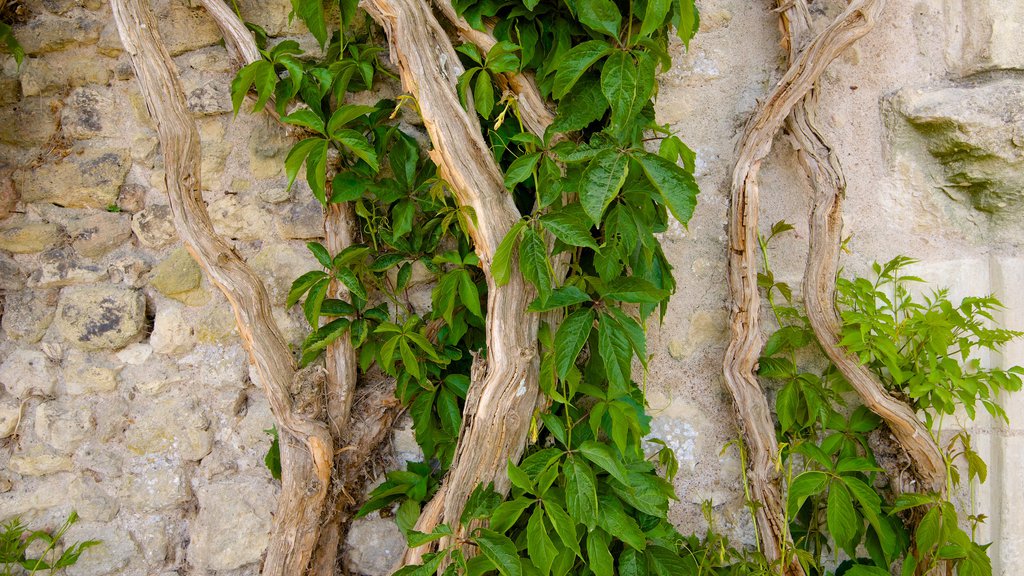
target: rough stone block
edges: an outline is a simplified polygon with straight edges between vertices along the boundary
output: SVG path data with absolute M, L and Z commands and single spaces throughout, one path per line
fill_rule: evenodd
M 158 308 L 154 321 L 154 327 L 150 337 L 150 343 L 154 352 L 159 354 L 176 355 L 187 354 L 195 345 L 196 341 L 194 331 L 191 326 L 186 320 L 182 310 L 176 305 L 169 305 Z
M 77 87 L 89 85 L 106 85 L 113 77 L 112 66 L 113 62 L 107 58 L 99 57 L 92 50 L 82 49 L 70 49 L 57 54 L 27 59 L 21 74 L 21 91 L 25 97 L 58 94 L 70 87 Z
M 58 245 L 63 241 L 63 234 L 57 225 L 50 223 L 29 221 L 24 218 L 11 218 L 0 224 L 0 250 L 4 250 L 18 254 L 34 253 L 43 251 Z
M 135 509 L 145 511 L 156 511 L 175 507 L 190 501 L 191 492 L 185 470 L 181 465 L 169 463 L 160 458 L 156 460 L 143 462 L 133 468 L 125 478 L 122 486 L 120 499 Z
M 252 563 L 258 562 L 269 541 L 269 537 L 273 500 L 269 486 L 253 483 L 230 482 L 210 485 L 197 489 L 199 512 L 194 525 L 188 551 L 189 561 L 198 568 L 208 570 L 233 570 Z
M 106 576 L 117 573 L 128 565 L 131 560 L 138 555 L 138 548 L 129 533 L 111 524 L 96 522 L 81 522 L 71 527 L 65 537 L 69 541 L 99 540 L 100 544 L 91 548 L 79 558 L 78 562 L 66 569 L 68 576 Z
M 173 296 L 199 288 L 202 277 L 201 269 L 185 248 L 179 248 L 171 252 L 168 257 L 153 268 L 150 283 L 157 291 L 166 296 Z
M 54 290 L 25 290 L 11 293 L 6 296 L 2 320 L 2 329 L 10 338 L 28 343 L 34 343 L 40 340 L 53 319 L 57 303 L 58 292 Z
M 1024 80 L 1005 78 L 970 85 L 932 89 L 904 89 L 893 99 L 893 108 L 920 134 L 929 153 L 937 160 L 943 172 L 937 178 L 950 196 L 966 198 L 975 209 L 990 213 L 1020 212 L 1024 207 L 1024 115 L 1014 112 L 1024 109 Z
M 59 103 L 53 98 L 42 97 L 40 98 L 25 98 L 11 105 L 0 107 L 0 124 L 6 128 L 0 131 L 0 141 L 21 148 L 29 148 L 46 144 L 56 133 L 57 127 L 57 121 L 53 106 Z
M 28 285 L 34 288 L 58 288 L 78 284 L 88 284 L 100 282 L 106 279 L 108 275 L 107 268 L 98 265 L 80 262 L 72 250 L 66 246 L 43 253 L 39 260 L 39 266 L 30 274 Z
M 198 461 L 211 452 L 213 440 L 213 432 L 210 428 L 210 423 L 195 400 L 179 396 L 170 396 L 147 400 L 144 406 L 136 406 L 132 418 L 133 422 L 125 432 L 126 448 L 137 455 L 160 454 L 176 454 L 185 460 Z
M 74 9 L 62 16 L 57 16 L 41 11 L 25 24 L 15 29 L 15 34 L 27 54 L 34 55 L 61 50 L 73 44 L 93 44 L 98 40 L 104 23 L 96 16 L 84 10 Z
M 132 161 L 126 149 L 116 148 L 84 149 L 81 154 L 76 154 L 44 164 L 38 168 L 17 170 L 14 175 L 15 184 L 24 202 L 50 203 L 70 208 L 105 208 L 117 202 L 119 189 L 124 182 Z
M 1021 37 L 1024 36 L 1024 5 L 1018 2 L 1003 0 L 963 0 L 962 33 L 963 44 L 962 65 L 963 71 L 968 74 L 978 72 L 1002 69 L 1024 69 L 1024 53 L 1020 46 Z
M 40 445 L 34 445 L 25 450 L 12 454 L 8 466 L 10 470 L 23 476 L 42 476 L 62 472 L 71 471 L 73 467 L 71 458 L 66 455 L 52 452 Z
M 76 395 L 114 391 L 117 387 L 117 372 L 112 368 L 103 365 L 92 355 L 73 349 L 64 362 L 64 369 L 65 391 L 71 395 Z
M 5 400 L 0 400 L 0 439 L 6 438 L 12 435 L 16 430 L 21 418 L 21 403 L 13 399 L 7 399 Z
M 267 245 L 256 255 L 250 259 L 249 263 L 266 284 L 272 300 L 279 303 L 284 303 L 292 282 L 307 271 L 322 268 L 306 248 L 289 244 L 281 243 Z
M 54 392 L 57 381 L 57 376 L 50 362 L 43 353 L 35 350 L 16 350 L 7 357 L 0 366 L 0 382 L 13 397 L 24 398 L 33 394 L 44 396 L 51 396 Z
M 91 285 L 63 289 L 57 311 L 56 325 L 60 334 L 73 345 L 84 350 L 115 349 L 123 347 L 136 339 L 146 324 L 145 311 L 145 300 L 140 292 L 122 286 L 110 285 Z
M 129 214 L 102 211 L 90 214 L 73 220 L 65 227 L 72 240 L 72 245 L 79 254 L 92 258 L 100 257 L 108 252 L 124 245 L 132 236 L 131 220 Z
M 63 452 L 73 452 L 92 431 L 95 427 L 95 422 L 91 409 L 87 406 L 81 404 L 52 401 L 40 404 L 35 411 L 34 431 L 37 438 L 57 450 Z
M 119 106 L 115 106 L 113 101 L 106 92 L 90 87 L 75 89 L 65 100 L 61 113 L 61 128 L 66 135 L 72 138 L 81 140 L 97 137 L 116 137 L 124 134 L 124 124 L 120 113 Z
M 349 530 L 345 544 L 347 549 L 346 564 L 349 572 L 369 576 L 385 576 L 390 575 L 406 549 L 405 539 L 394 520 L 368 517 L 354 521 Z
M 153 205 L 132 215 L 132 230 L 144 246 L 155 249 L 159 249 L 168 246 L 177 239 L 177 234 L 169 207 L 165 205 Z

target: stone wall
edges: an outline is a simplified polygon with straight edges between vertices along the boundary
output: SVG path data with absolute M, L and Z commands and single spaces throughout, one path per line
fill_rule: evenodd
M 10 57 L 0 59 L 0 292 L 3 301 L 0 366 L 0 520 L 18 514 L 32 526 L 52 526 L 75 508 L 83 519 L 68 536 L 104 540 L 67 573 L 74 575 L 255 574 L 267 536 L 277 488 L 263 464 L 272 419 L 266 402 L 251 381 L 230 308 L 181 245 L 170 222 L 156 137 L 106 5 L 99 0 L 25 0 L 26 21 L 14 28 L 28 55 L 19 71 Z M 1024 57 L 1017 41 L 1024 21 L 1023 0 L 924 0 L 890 3 L 875 31 L 833 65 L 821 86 L 819 123 L 839 152 L 849 184 L 845 232 L 853 237 L 845 270 L 864 273 L 871 262 L 903 253 L 921 259 L 918 273 L 961 294 L 997 292 L 1008 306 L 1003 321 L 1024 330 L 1024 261 L 1016 253 L 1023 239 Z M 702 201 L 688 230 L 675 226 L 663 238 L 681 285 L 663 325 L 652 332 L 650 349 L 656 354 L 648 377 L 655 433 L 676 450 L 682 465 L 672 517 L 686 532 L 704 530 L 699 503 L 711 498 L 718 523 L 737 540 L 751 542 L 753 532 L 742 499 L 738 455 L 722 447 L 736 436 L 733 411 L 720 376 L 727 326 L 724 241 L 729 178 L 736 141 L 745 120 L 779 75 L 783 58 L 769 0 L 702 0 L 702 29 L 687 53 L 675 46 L 676 66 L 664 75 L 657 110 L 697 152 Z M 302 243 L 321 234 L 321 211 L 306 189 L 285 190 L 282 161 L 291 141 L 281 128 L 261 115 L 230 116 L 230 62 L 205 12 L 176 0 L 155 0 L 162 32 L 175 59 L 202 136 L 204 191 L 217 231 L 232 240 L 270 288 L 278 322 L 293 344 L 303 337 L 302 317 L 282 306 L 290 280 L 316 265 Z M 1013 485 L 1024 449 L 1024 396 L 1009 401 L 1012 426 L 978 425 L 993 471 L 978 500 L 988 520 L 997 574 L 1011 574 L 1024 553 L 1024 501 Z M 806 250 L 808 186 L 784 137 L 763 168 L 763 223 L 786 219 L 798 228 L 779 242 L 773 256 L 776 275 L 798 286 Z M 350 568 L 357 573 L 384 575 L 401 539 L 388 519 L 369 519 L 352 530 Z M 274 36 L 302 36 L 301 25 L 288 22 L 289 2 L 246 0 L 240 9 Z M 837 14 L 845 2 L 820 0 L 811 3 L 820 22 Z M 398 461 L 416 452 L 407 433 L 397 433 Z M 1024 342 L 991 362 L 1024 363 Z

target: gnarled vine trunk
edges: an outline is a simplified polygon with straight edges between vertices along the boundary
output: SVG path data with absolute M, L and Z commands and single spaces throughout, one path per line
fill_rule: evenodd
M 726 383 L 736 403 L 750 456 L 750 481 L 752 493 L 759 507 L 755 511 L 762 550 L 770 561 L 780 561 L 784 574 L 803 576 L 803 567 L 786 552 L 793 546 L 783 511 L 783 502 L 776 466 L 779 455 L 770 408 L 754 374 L 762 346 L 759 317 L 760 299 L 757 283 L 757 241 L 759 200 L 758 175 L 761 163 L 770 151 L 774 138 L 791 112 L 804 100 L 828 65 L 850 45 L 869 31 L 883 3 L 873 0 L 856 0 L 802 50 L 796 51 L 796 43 L 791 46 L 794 55 L 790 68 L 748 122 L 740 143 L 738 158 L 733 174 L 729 229 L 728 276 L 732 302 L 730 343 L 725 355 L 724 368 Z

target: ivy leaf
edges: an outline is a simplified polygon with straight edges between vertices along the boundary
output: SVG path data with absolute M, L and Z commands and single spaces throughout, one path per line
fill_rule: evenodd
M 613 496 L 603 496 L 598 500 L 601 511 L 598 521 L 600 528 L 624 542 L 629 546 L 637 550 L 645 550 L 647 543 L 646 536 L 635 519 L 624 512 L 621 503 Z
M 366 291 L 358 277 L 350 269 L 342 268 L 336 271 L 338 279 L 350 290 L 350 292 L 361 300 L 366 301 L 368 296 Z
M 616 5 L 610 0 L 577 0 L 576 4 L 577 14 L 580 22 L 594 30 L 602 32 L 614 38 L 618 37 L 622 17 Z
M 511 275 L 511 256 L 526 226 L 526 221 L 520 220 L 514 224 L 496 249 L 491 266 L 491 270 L 495 283 L 499 286 L 503 286 L 508 283 Z
M 511 164 L 506 172 L 504 180 L 505 187 L 510 191 L 514 190 L 515 185 L 524 181 L 531 177 L 536 166 L 541 157 L 541 152 L 528 153 L 517 158 Z
M 551 212 L 540 217 L 541 224 L 557 238 L 566 244 L 573 246 L 587 247 L 596 251 L 600 250 L 590 231 L 591 226 L 587 214 L 579 204 L 573 203 Z
M 458 434 L 461 424 L 462 419 L 461 412 L 456 396 L 445 388 L 441 388 L 438 394 L 436 408 L 439 415 L 442 427 L 449 435 L 454 436 Z
M 827 500 L 826 516 L 828 529 L 838 545 L 847 550 L 851 550 L 856 544 L 855 540 L 861 522 L 853 506 L 850 493 L 841 482 L 836 481 L 831 483 Z
M 295 280 L 292 284 L 286 299 L 286 307 L 289 308 L 297 303 L 302 296 L 314 285 L 321 280 L 327 277 L 326 273 L 320 270 L 316 270 L 305 273 Z
M 788 494 L 787 514 L 791 518 L 795 517 L 797 513 L 807 498 L 821 493 L 825 488 L 829 479 L 822 471 L 807 471 L 799 475 L 794 481 L 790 483 Z
M 669 11 L 672 5 L 672 0 L 648 0 L 639 35 L 642 36 L 647 36 L 662 26 Z M 692 0 L 682 0 L 683 2 L 690 1 L 692 5 Z
M 316 330 L 319 326 L 320 308 L 325 297 L 330 283 L 328 278 L 323 278 L 311 287 L 303 306 L 304 315 L 311 326 Z
M 525 278 L 536 287 L 540 296 L 545 299 L 550 295 L 552 282 L 550 267 L 546 245 L 538 233 L 532 228 L 528 227 L 524 229 L 519 251 L 520 261 L 520 268 Z
M 312 353 L 316 353 L 324 349 L 336 340 L 350 328 L 351 322 L 346 318 L 339 318 L 321 327 L 310 334 L 302 344 L 303 355 Z
M 377 111 L 376 107 L 364 105 L 341 105 L 331 116 L 327 124 L 327 133 L 333 135 L 338 130 L 345 126 L 353 120 L 357 118 Z
M 392 209 L 392 232 L 395 238 L 401 238 L 412 231 L 415 214 L 415 204 L 411 199 L 407 198 L 396 203 Z
M 654 286 L 650 281 L 636 277 L 621 277 L 613 280 L 605 286 L 602 297 L 630 303 L 658 303 L 666 299 L 670 295 L 668 291 Z
M 647 576 L 647 559 L 634 549 L 626 549 L 619 555 L 618 562 L 619 574 L 622 576 Z
M 358 157 L 367 163 L 371 168 L 375 172 L 379 171 L 379 162 L 375 151 L 364 135 L 354 130 L 348 129 L 342 129 L 335 132 L 332 136 Z
M 591 75 L 582 78 L 571 90 L 567 98 L 570 105 L 560 106 L 553 122 L 549 129 L 551 133 L 561 133 L 581 130 L 603 117 L 609 106 L 608 102 L 603 93 L 598 79 Z
M 317 242 L 307 242 L 307 247 L 323 267 L 330 269 L 332 266 L 332 259 L 329 253 L 324 246 Z
M 559 378 L 565 378 L 588 339 L 592 330 L 595 317 L 594 309 L 586 308 L 574 312 L 565 319 L 557 331 L 554 342 L 556 361 L 556 368 Z
M 648 562 L 654 573 L 658 576 L 676 576 L 680 574 L 692 574 L 698 571 L 691 556 L 689 563 L 685 560 L 676 552 L 660 546 L 649 546 L 645 552 Z
M 623 463 L 622 458 L 614 454 L 609 446 L 594 440 L 588 440 L 580 445 L 579 450 L 587 459 L 600 467 L 622 483 L 628 483 L 627 472 Z
M 264 60 L 259 60 L 241 68 L 231 83 L 230 90 L 234 114 L 237 115 L 246 94 L 254 84 L 257 92 L 257 100 L 254 106 L 254 112 L 258 112 L 263 109 L 266 103 L 273 94 L 278 80 L 273 64 Z
M 305 23 L 310 32 L 318 42 L 322 49 L 328 40 L 328 34 L 323 5 L 322 0 L 292 0 L 292 5 L 294 13 Z
M 640 163 L 643 170 L 648 179 L 661 196 L 662 201 L 680 223 L 686 226 L 693 214 L 697 201 L 699 189 L 695 180 L 692 175 L 680 166 L 657 155 L 645 153 L 641 153 L 633 157 Z
M 281 116 L 281 120 L 286 123 L 306 128 L 321 135 L 325 134 L 325 128 L 323 120 L 314 112 L 307 108 L 303 108 L 285 116 Z
M 326 173 L 327 141 L 318 138 L 310 148 L 308 156 L 306 158 L 306 179 L 314 196 L 319 200 L 321 204 L 326 204 Z
M 578 556 L 582 558 L 576 527 L 576 523 L 562 507 L 551 499 L 542 501 L 549 521 L 565 547 L 571 550 Z
M 562 99 L 576 83 L 585 72 L 599 60 L 610 52 L 611 48 L 607 42 L 598 40 L 591 40 L 577 45 L 565 52 L 555 67 L 556 71 L 554 78 L 552 95 L 557 99 Z
M 569 285 L 559 288 L 553 291 L 548 298 L 543 300 L 539 297 L 532 302 L 527 310 L 530 312 L 544 312 L 585 302 L 591 301 L 590 296 L 577 287 Z
M 597 576 L 614 576 L 614 571 L 613 558 L 609 549 L 611 543 L 611 539 L 607 532 L 599 528 L 591 531 L 587 536 L 587 544 L 588 567 Z
M 632 346 L 617 322 L 610 316 L 602 313 L 598 327 L 598 350 L 603 362 L 611 391 L 623 393 L 628 390 L 631 376 L 630 367 L 632 356 Z
M 318 138 L 307 138 L 294 145 L 290 150 L 286 158 L 285 163 L 286 173 L 288 177 L 288 185 L 287 189 L 290 189 L 298 175 L 299 170 L 312 150 L 325 140 Z
M 495 98 L 494 91 L 490 76 L 487 72 L 481 71 L 476 77 L 473 93 L 475 107 L 478 113 L 485 119 L 489 119 L 493 110 L 495 102 Z
M 623 139 L 633 127 L 634 120 L 649 102 L 655 82 L 654 73 L 654 60 L 642 52 L 638 61 L 631 52 L 615 51 L 604 63 L 601 74 L 601 84 L 603 92 L 610 105 L 612 112 L 608 128 L 611 134 Z
M 459 285 L 458 289 L 460 298 L 469 312 L 480 319 L 484 318 L 481 308 L 479 292 L 468 271 L 462 270 L 459 276 Z
M 478 535 L 473 539 L 485 557 L 491 561 L 502 576 L 522 576 L 522 568 L 515 544 L 506 536 L 487 529 L 480 529 Z
M 684 45 L 688 50 L 689 42 L 694 36 L 699 28 L 700 20 L 699 13 L 695 4 L 695 0 L 675 0 L 678 2 L 676 15 L 673 20 L 673 24 L 677 28 L 677 32 Z
M 564 471 L 566 478 L 566 503 L 569 514 L 577 521 L 582 523 L 592 530 L 596 526 L 598 507 L 596 488 L 597 483 L 592 469 L 581 459 L 575 456 L 568 456 L 564 466 Z
M 540 572 L 541 576 L 546 576 L 550 573 L 552 565 L 558 552 L 557 548 L 549 535 L 544 519 L 544 511 L 538 506 L 533 512 L 528 522 L 527 529 L 527 550 L 530 559 Z
M 621 189 L 627 177 L 629 162 L 627 156 L 614 150 L 606 149 L 598 153 L 591 161 L 583 173 L 580 187 L 581 201 L 584 210 L 594 224 L 599 225 L 602 214 Z

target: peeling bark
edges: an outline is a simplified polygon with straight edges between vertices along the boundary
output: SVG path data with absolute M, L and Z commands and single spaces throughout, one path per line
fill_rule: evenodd
M 731 340 L 725 356 L 724 369 L 726 383 L 736 403 L 750 456 L 750 481 L 753 497 L 759 505 L 755 512 L 762 551 L 771 562 L 780 562 L 786 575 L 802 576 L 805 572 L 795 559 L 783 558 L 785 551 L 793 546 L 782 512 L 782 497 L 775 466 L 778 450 L 769 406 L 754 374 L 762 345 L 759 322 L 760 300 L 757 284 L 757 243 L 759 192 L 757 178 L 761 163 L 770 151 L 775 136 L 791 112 L 811 90 L 830 62 L 869 30 L 881 8 L 881 3 L 873 0 L 854 0 L 846 10 L 794 58 L 790 68 L 747 123 L 740 144 L 738 158 L 733 174 L 729 232 L 729 283 L 732 302 L 731 319 Z
M 456 82 L 463 70 L 447 36 L 423 0 L 364 0 L 363 6 L 386 31 L 391 49 L 391 57 L 399 68 L 404 87 L 417 99 L 422 119 L 433 144 L 431 156 L 460 205 L 472 208 L 476 220 L 468 227 L 488 283 L 487 342 L 488 357 L 474 365 L 472 382 L 466 403 L 463 425 L 451 468 L 438 493 L 425 508 L 415 529 L 429 533 L 437 523 L 448 522 L 457 527 L 466 499 L 477 484 L 494 482 L 496 491 L 507 491 L 510 485 L 505 472 L 508 459 L 518 460 L 524 449 L 533 409 L 538 396 L 537 315 L 525 312 L 534 294 L 514 262 L 510 282 L 498 287 L 489 271 L 496 247 L 520 216 L 510 195 L 504 188 L 502 175 L 482 137 L 477 117 L 463 110 L 456 92 Z M 409 551 L 406 562 L 417 562 L 426 548 Z
M 294 411 L 289 391 L 296 373 L 292 356 L 272 317 L 270 302 L 262 282 L 233 249 L 214 232 L 201 194 L 199 137 L 194 121 L 186 108 L 180 79 L 159 35 L 152 11 L 140 0 L 111 0 L 112 11 L 122 41 L 135 69 L 148 109 L 156 124 L 165 163 L 168 198 L 177 230 L 189 250 L 232 305 L 239 331 L 261 386 L 267 396 L 280 433 L 282 468 L 282 491 L 262 572 L 266 576 L 291 576 L 303 573 L 308 566 L 318 535 L 320 512 L 329 486 L 333 456 L 333 442 L 326 425 Z
M 888 394 L 883 385 L 859 359 L 844 350 L 839 344 L 841 337 L 841 322 L 835 307 L 835 288 L 842 237 L 842 204 L 847 188 L 841 165 L 834 151 L 824 140 L 815 125 L 816 92 L 812 90 L 793 109 L 786 124 L 799 159 L 809 177 L 814 193 L 810 224 L 809 251 L 803 284 L 804 304 L 812 328 L 824 352 L 858 394 L 866 406 L 884 420 L 901 446 L 911 458 L 920 484 L 916 489 L 942 491 L 945 485 L 945 467 L 939 447 L 911 407 Z M 795 0 L 783 14 L 784 25 L 789 31 L 790 44 L 795 47 L 807 29 L 806 0 Z M 880 1 L 865 3 L 864 9 L 877 14 L 885 3 Z

